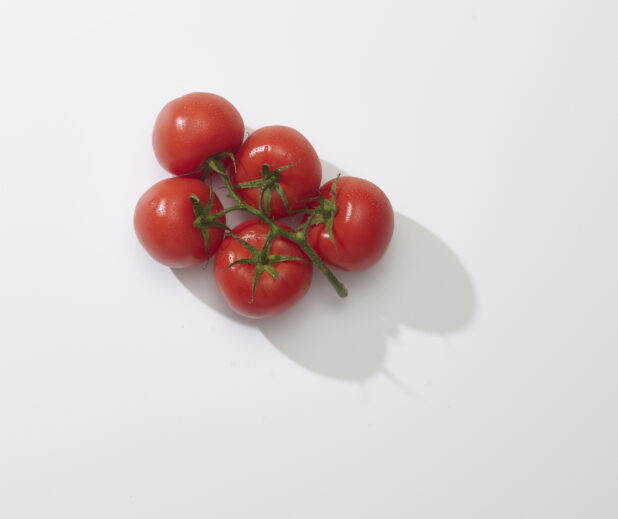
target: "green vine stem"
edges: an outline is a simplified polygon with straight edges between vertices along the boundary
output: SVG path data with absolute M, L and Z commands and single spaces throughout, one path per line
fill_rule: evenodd
M 223 210 L 212 216 L 216 218 L 233 210 L 244 210 L 256 217 L 260 219 L 269 226 L 273 238 L 280 236 L 291 241 L 300 247 L 318 269 L 326 278 L 340 297 L 346 297 L 348 293 L 347 289 L 337 278 L 309 244 L 307 240 L 307 235 L 309 226 L 305 225 L 301 230 L 297 232 L 288 230 L 281 227 L 262 211 L 251 206 L 241 199 L 234 189 L 227 173 L 221 161 L 222 158 L 230 157 L 234 168 L 237 168 L 233 154 L 229 153 L 222 153 L 208 158 L 203 168 L 206 173 L 212 170 L 221 175 L 231 198 L 235 201 L 237 205 Z

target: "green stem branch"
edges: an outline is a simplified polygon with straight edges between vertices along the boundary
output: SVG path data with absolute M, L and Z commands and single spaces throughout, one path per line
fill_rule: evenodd
M 326 278 L 340 297 L 346 297 L 348 294 L 346 287 L 337 278 L 309 244 L 307 240 L 308 229 L 315 216 L 310 214 L 310 220 L 299 233 L 285 229 L 273 221 L 263 210 L 257 209 L 246 203 L 235 191 L 228 175 L 221 166 L 220 157 L 216 156 L 209 159 L 206 164 L 211 169 L 219 173 L 223 178 L 226 187 L 231 197 L 238 205 L 230 207 L 219 212 L 218 214 L 224 214 L 236 210 L 244 210 L 256 217 L 260 219 L 269 226 L 270 230 L 269 236 L 270 240 L 280 236 L 291 241 L 300 247 L 318 269 Z M 225 154 L 232 157 L 232 162 L 235 169 L 236 165 L 232 154 Z

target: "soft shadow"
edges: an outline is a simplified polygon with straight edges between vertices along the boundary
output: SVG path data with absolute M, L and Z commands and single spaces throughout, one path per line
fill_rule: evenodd
M 386 254 L 378 264 L 368 271 L 358 273 L 334 272 L 348 288 L 350 295 L 344 299 L 338 298 L 326 280 L 315 269 L 313 285 L 306 297 L 288 312 L 274 318 L 256 321 L 240 317 L 229 309 L 218 292 L 212 272 L 205 272 L 203 267 L 188 269 L 173 269 L 175 276 L 201 301 L 233 320 L 258 327 L 269 341 L 286 357 L 309 370 L 330 377 L 349 380 L 363 380 L 378 372 L 383 371 L 388 338 L 397 336 L 401 326 L 431 334 L 448 334 L 464 328 L 473 318 L 476 302 L 472 281 L 462 263 L 448 246 L 426 228 L 402 214 L 395 213 L 395 229 L 392 241 Z M 342 172 L 326 161 L 322 161 L 324 182 Z
M 386 254 L 378 264 L 368 271 L 358 273 L 334 272 L 346 284 L 350 295 L 345 299 L 339 299 L 324 278 L 316 270 L 311 290 L 301 303 L 285 314 L 274 319 L 256 323 L 262 332 L 276 348 L 293 361 L 314 372 L 339 379 L 362 380 L 380 371 L 385 372 L 383 366 L 389 336 L 396 337 L 401 326 L 427 333 L 444 334 L 455 332 L 465 327 L 473 319 L 476 303 L 472 281 L 461 261 L 440 239 L 420 224 L 401 214 L 395 212 L 395 228 L 392 241 Z M 324 181 L 345 173 L 328 161 L 321 160 Z
M 475 295 L 470 277 L 456 255 L 438 238 L 424 227 L 403 215 L 396 213 L 393 240 L 384 258 L 369 271 L 357 273 L 336 273 L 346 285 L 350 295 L 344 300 L 338 299 L 330 286 L 317 271 L 311 291 L 303 301 L 303 305 L 274 320 L 259 322 L 258 326 L 271 343 L 290 359 L 310 370 L 324 375 L 343 379 L 362 380 L 383 369 L 388 336 L 396 336 L 401 326 L 428 333 L 443 334 L 454 332 L 463 328 L 472 320 L 475 307 Z
M 227 305 L 223 299 L 216 284 L 212 268 L 211 264 L 187 268 L 170 269 L 178 280 L 197 298 L 210 307 L 225 316 L 233 320 L 246 324 L 254 324 L 255 321 L 243 317 L 232 311 Z

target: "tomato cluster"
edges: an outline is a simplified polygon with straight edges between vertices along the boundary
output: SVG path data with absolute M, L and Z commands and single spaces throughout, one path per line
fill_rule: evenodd
M 245 130 L 243 120 L 236 108 L 224 98 L 210 93 L 192 93 L 173 100 L 162 109 L 155 122 L 152 139 L 155 154 L 162 167 L 174 175 L 155 184 L 142 195 L 135 208 L 134 225 L 138 239 L 149 254 L 163 264 L 177 269 L 201 264 L 214 255 L 214 274 L 217 285 L 224 299 L 233 310 L 246 317 L 261 318 L 280 314 L 300 300 L 308 290 L 312 279 L 314 265 L 324 274 L 340 296 L 345 297 L 348 292 L 328 267 L 360 272 L 374 265 L 384 254 L 392 237 L 394 220 L 392 207 L 386 195 L 374 184 L 361 178 L 345 176 L 330 180 L 321 186 L 322 170 L 319 158 L 311 143 L 299 132 L 286 126 L 269 126 L 258 129 L 243 141 Z M 233 205 L 225 207 L 206 179 L 212 172 L 222 177 Z M 235 210 L 243 211 L 252 218 L 231 229 L 226 226 L 226 214 Z M 304 215 L 295 229 L 279 220 L 300 214 Z

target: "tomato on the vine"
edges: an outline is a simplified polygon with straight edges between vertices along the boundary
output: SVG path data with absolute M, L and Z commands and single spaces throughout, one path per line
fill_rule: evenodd
M 134 226 L 139 241 L 150 255 L 156 260 L 170 267 L 177 268 L 191 267 L 204 262 L 213 255 L 223 238 L 225 219 L 224 213 L 217 220 L 208 216 L 223 210 L 221 202 L 215 193 L 203 182 L 195 178 L 182 177 L 165 179 L 155 184 L 143 194 L 137 203 L 134 215 Z
M 165 105 L 158 115 L 153 129 L 152 140 L 155 155 L 162 167 L 174 175 L 181 175 L 196 172 L 196 177 L 200 175 L 199 169 L 203 166 L 207 158 L 219 153 L 235 151 L 241 144 L 244 137 L 244 125 L 241 115 L 231 103 L 222 97 L 212 93 L 194 92 L 175 99 Z
M 210 93 L 194 92 L 173 100 L 163 107 L 156 119 L 152 135 L 153 150 L 161 166 L 177 177 L 158 182 L 142 195 L 135 208 L 134 225 L 138 240 L 155 260 L 174 268 L 196 266 L 215 254 L 214 273 L 217 286 L 228 305 L 239 314 L 253 319 L 278 315 L 297 303 L 308 291 L 312 278 L 314 265 L 326 278 L 340 297 L 347 297 L 347 290 L 328 265 L 351 271 L 365 270 L 381 259 L 393 235 L 394 215 L 390 202 L 383 192 L 371 182 L 355 177 L 339 177 L 321 186 L 322 166 L 314 147 L 301 133 L 287 126 L 269 126 L 258 129 L 243 142 L 245 124 L 236 108 L 224 98 Z M 212 170 L 221 176 L 233 204 L 224 209 L 219 199 L 203 180 Z M 256 219 L 239 224 L 232 232 L 225 224 L 227 212 L 244 211 Z M 305 214 L 299 227 L 292 229 L 277 220 L 295 214 Z
M 316 196 L 321 182 L 322 170 L 319 158 L 311 143 L 299 132 L 292 128 L 284 126 L 267 126 L 257 130 L 249 136 L 235 154 L 237 170 L 231 172 L 232 183 L 238 186 L 236 191 L 242 199 L 255 208 L 259 208 L 261 199 L 264 212 L 272 218 L 281 218 L 308 205 L 309 199 Z
M 308 242 L 326 264 L 348 271 L 359 271 L 367 269 L 381 259 L 389 244 L 393 233 L 394 223 L 394 214 L 389 200 L 382 190 L 369 181 L 355 177 L 339 177 L 324 184 L 320 189 L 321 200 L 313 201 L 309 209 L 316 209 L 316 214 L 308 233 Z
M 298 245 L 280 236 L 275 237 L 268 246 L 269 226 L 260 220 L 256 219 L 243 222 L 232 230 L 232 234 L 225 237 L 215 256 L 214 265 L 215 280 L 225 300 L 231 308 L 241 315 L 252 318 L 262 318 L 278 315 L 297 303 L 306 293 L 311 283 L 313 270 L 311 263 Z M 278 224 L 283 228 L 290 229 L 284 225 Z

